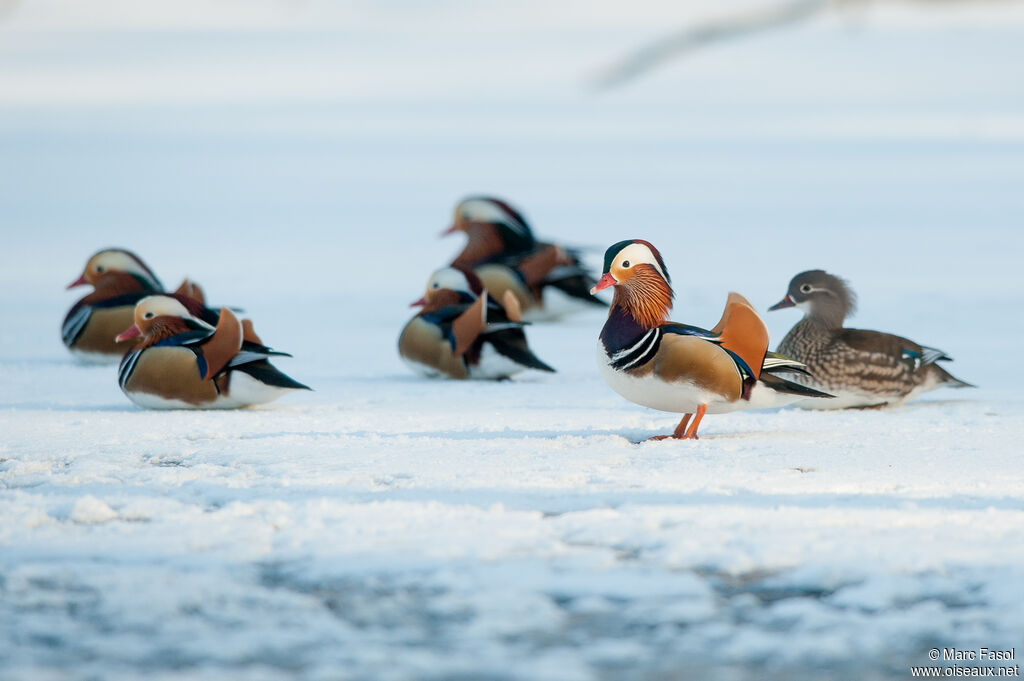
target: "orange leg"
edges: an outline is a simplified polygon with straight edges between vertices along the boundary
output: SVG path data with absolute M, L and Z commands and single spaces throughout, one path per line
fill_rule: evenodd
M 706 412 L 706 405 L 701 404 L 698 408 L 696 412 L 695 418 L 681 439 L 699 439 L 697 431 L 702 419 Z M 680 426 L 681 428 L 684 424 L 682 422 Z M 685 420 L 688 420 L 689 414 Z M 678 434 L 674 437 L 680 437 Z
M 686 413 L 672 435 L 659 435 L 648 438 L 648 441 L 659 441 L 670 438 L 680 439 L 684 439 L 686 426 L 692 415 L 691 413 Z
M 683 417 L 673 433 L 672 437 L 678 439 L 684 439 L 687 425 L 693 415 L 690 413 L 686 413 Z
M 697 418 L 688 432 L 687 426 L 693 414 L 689 412 L 685 414 L 675 429 L 672 435 L 664 435 L 654 436 L 647 439 L 653 441 L 658 441 L 670 438 L 677 439 L 698 439 L 696 435 L 696 429 L 706 410 L 706 406 L 702 405 L 697 409 Z

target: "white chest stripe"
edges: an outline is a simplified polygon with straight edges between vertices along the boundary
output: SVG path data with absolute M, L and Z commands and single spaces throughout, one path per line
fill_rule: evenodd
M 633 345 L 618 351 L 610 357 L 612 367 L 618 370 L 626 370 L 644 363 L 650 360 L 656 352 L 661 336 L 661 331 L 658 327 L 647 332 Z
M 91 317 L 92 309 L 90 305 L 83 305 L 66 321 L 63 327 L 63 340 L 66 345 L 70 345 L 80 333 Z

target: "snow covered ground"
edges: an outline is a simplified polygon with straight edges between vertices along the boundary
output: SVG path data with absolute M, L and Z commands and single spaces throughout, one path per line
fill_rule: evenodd
M 0 24 L 0 442 L 0 679 L 490 679 L 905 679 L 932 647 L 1024 649 L 1024 400 L 1019 393 L 1024 199 L 1024 21 L 1015 2 L 926 13 L 920 6 L 847 15 L 708 49 L 617 91 L 594 93 L 585 78 L 617 56 L 680 22 L 677 5 L 503 4 L 452 2 L 428 9 L 414 3 L 261 3 L 249 14 L 232 2 L 156 19 L 111 2 L 69 17 L 55 1 L 15 4 Z M 539 234 L 594 248 L 594 262 L 611 242 L 641 236 L 660 246 L 677 287 L 676 320 L 714 324 L 729 289 L 741 291 L 762 310 L 779 299 L 795 272 L 818 266 L 850 278 L 862 301 L 855 325 L 897 332 L 951 353 L 953 373 L 981 388 L 936 392 L 914 404 L 885 411 L 814 413 L 791 409 L 706 417 L 700 442 L 631 442 L 673 428 L 676 418 L 626 403 L 600 381 L 593 359 L 600 312 L 528 329 L 536 354 L 560 371 L 498 384 L 434 382 L 414 378 L 396 356 L 394 341 L 429 273 L 460 246 L 437 238 L 456 199 L 469 192 L 496 192 L 523 207 Z M 62 290 L 93 251 L 109 244 L 135 249 L 172 286 L 186 274 L 202 282 L 213 302 L 245 307 L 267 343 L 296 355 L 277 365 L 316 390 L 258 409 L 226 413 L 142 412 L 119 394 L 114 369 L 73 365 L 59 341 L 59 324 L 76 295 Z M 776 342 L 797 318 L 788 311 L 765 314 Z

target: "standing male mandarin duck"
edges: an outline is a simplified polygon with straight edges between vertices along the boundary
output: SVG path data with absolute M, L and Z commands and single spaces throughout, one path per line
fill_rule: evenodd
M 685 414 L 672 435 L 654 438 L 697 439 L 697 430 L 705 413 L 725 413 L 738 410 L 778 407 L 808 396 L 825 397 L 829 395 L 781 378 L 777 373 L 806 373 L 803 364 L 768 351 L 768 331 L 748 301 L 737 293 L 729 294 L 721 321 L 711 330 L 668 321 L 674 295 L 665 263 L 657 249 L 647 241 L 636 239 L 615 243 L 605 253 L 604 272 L 594 291 L 615 287 L 612 305 L 598 342 L 598 363 L 604 380 L 618 393 L 632 402 L 654 409 Z
M 448 266 L 436 271 L 430 276 L 424 296 L 411 304 L 423 308 L 402 330 L 399 340 L 399 354 L 416 372 L 429 377 L 445 377 L 457 379 L 504 379 L 527 369 L 554 372 L 552 368 L 536 357 L 527 344 L 516 296 L 506 290 L 504 307 L 487 294 L 480 279 L 471 270 Z
M 134 323 L 118 336 L 119 341 L 138 338 L 137 342 L 123 358 L 119 368 L 119 385 L 128 398 L 139 406 L 157 409 L 191 408 L 196 409 L 219 409 L 243 407 L 270 402 L 293 390 L 310 389 L 282 373 L 267 360 L 272 356 L 291 356 L 266 347 L 254 333 L 251 323 L 243 325 L 229 308 L 222 308 L 215 327 L 194 314 L 175 296 L 153 295 L 139 301 L 134 311 Z
M 502 200 L 490 197 L 476 196 L 464 199 L 456 206 L 453 223 L 443 234 L 464 232 L 468 239 L 465 247 L 453 261 L 451 266 L 473 269 L 493 297 L 503 301 L 506 290 L 515 295 L 526 318 L 535 319 L 551 318 L 558 315 L 561 307 L 567 310 L 580 304 L 605 306 L 588 290 L 595 282 L 583 266 L 577 253 L 572 249 L 536 240 L 529 225 L 521 213 Z
M 81 275 L 66 288 L 72 288 L 83 285 L 91 285 L 95 290 L 75 303 L 66 315 L 62 327 L 63 342 L 77 359 L 88 362 L 112 362 L 121 359 L 132 343 L 115 341 L 115 336 L 133 321 L 136 303 L 146 296 L 164 291 L 163 286 L 150 268 L 134 253 L 121 249 L 104 249 L 90 257 Z M 186 279 L 175 293 L 203 303 L 203 294 L 198 285 Z
M 974 387 L 950 374 L 934 362 L 951 359 L 943 351 L 920 345 L 908 339 L 882 332 L 844 328 L 843 321 L 855 311 L 856 296 L 845 281 L 822 270 L 810 270 L 797 275 L 791 280 L 786 296 L 769 310 L 797 307 L 804 311 L 804 317 L 789 331 L 777 349 L 805 363 L 813 374 L 813 381 L 800 377 L 798 381 L 835 393 L 836 400 L 807 400 L 797 405 L 805 408 L 824 409 L 877 407 L 905 402 L 924 392 L 941 387 Z

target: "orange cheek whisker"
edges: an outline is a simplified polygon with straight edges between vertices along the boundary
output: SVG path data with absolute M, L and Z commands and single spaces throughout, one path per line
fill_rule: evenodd
M 625 307 L 637 322 L 648 328 L 652 328 L 660 325 L 667 320 L 672 305 L 673 291 L 656 272 L 637 266 L 636 270 L 625 285 L 616 287 L 616 293 L 622 292 L 621 296 L 617 295 L 615 301 Z

